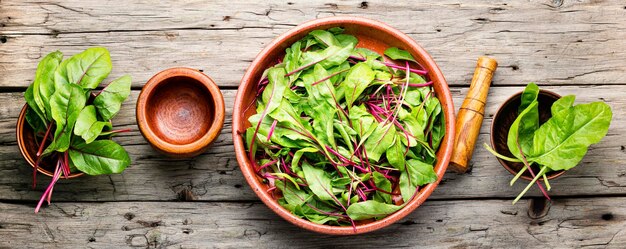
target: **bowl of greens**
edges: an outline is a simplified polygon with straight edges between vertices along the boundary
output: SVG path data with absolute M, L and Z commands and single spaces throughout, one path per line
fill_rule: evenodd
M 254 60 L 242 79 L 235 102 L 233 114 L 233 137 L 237 159 L 246 181 L 265 204 L 281 217 L 300 227 L 321 233 L 344 235 L 370 232 L 394 223 L 409 214 L 425 201 L 442 178 L 447 167 L 452 149 L 454 126 L 453 103 L 447 84 L 440 70 L 428 53 L 407 35 L 385 24 L 365 18 L 349 17 L 333 17 L 310 21 L 298 26 L 275 39 Z
M 109 52 L 105 47 L 92 47 L 65 59 L 60 51 L 51 52 L 39 62 L 33 82 L 24 93 L 26 103 L 18 118 L 16 129 L 17 143 L 23 157 L 33 168 L 33 188 L 35 187 L 37 171 L 53 178 L 35 208 L 37 214 L 45 199 L 49 205 L 54 186 L 62 177 L 68 179 L 85 175 L 104 175 L 122 173 L 130 164 L 130 158 L 125 149 L 111 138 L 119 133 L 131 131 L 127 129 L 114 129 L 111 120 L 119 112 L 123 102 L 129 97 L 131 89 L 131 77 L 126 75 L 111 81 L 100 90 L 96 89 L 113 69 Z
M 492 153 L 509 172 L 514 175 L 510 183 L 511 186 L 520 178 L 530 181 L 513 202 L 514 205 L 532 186 L 536 184 L 544 196 L 549 200 L 548 193 L 551 189 L 549 181 L 563 174 L 568 170 L 577 166 L 584 157 L 590 146 L 599 142 L 607 134 L 612 118 L 612 111 L 609 105 L 601 101 L 579 104 L 574 104 L 576 95 L 561 96 L 555 93 L 541 89 L 534 83 L 529 83 L 523 91 L 514 95 L 503 104 L 494 116 L 491 131 L 491 142 L 493 149 L 485 144 L 485 148 Z

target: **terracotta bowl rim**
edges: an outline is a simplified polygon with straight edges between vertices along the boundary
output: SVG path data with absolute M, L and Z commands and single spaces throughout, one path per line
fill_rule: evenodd
M 25 104 L 20 112 L 17 122 L 16 127 L 16 135 L 18 147 L 22 156 L 27 162 L 31 167 L 35 168 L 35 160 L 33 156 L 29 154 L 27 149 L 25 148 L 26 146 L 24 135 L 25 130 L 23 126 L 28 125 L 25 119 L 26 112 L 28 108 L 28 104 Z M 49 177 L 53 177 L 54 173 L 47 170 L 42 167 L 37 167 L 37 171 Z M 77 173 L 71 173 L 67 178 L 69 179 L 83 176 L 85 173 L 80 171 Z M 65 179 L 65 177 L 61 177 L 60 179 Z
M 504 108 L 512 102 L 517 100 L 517 99 L 521 98 L 523 91 L 519 91 L 508 98 L 498 109 L 492 119 L 492 123 L 490 129 L 490 141 L 492 148 L 496 149 L 494 137 L 495 122 L 503 112 Z M 518 172 L 514 170 L 511 166 L 509 166 L 508 162 L 496 157 L 500 164 L 510 173 L 515 176 Z M 552 91 L 548 90 L 540 89 L 539 95 L 541 94 L 557 99 L 561 98 L 562 96 Z M 549 173 L 547 178 L 550 180 L 557 178 L 565 174 L 566 170 L 562 170 Z M 532 181 L 532 178 L 525 175 L 523 175 L 519 178 L 528 181 Z
M 366 233 L 383 228 L 396 222 L 408 215 L 424 202 L 436 187 L 443 177 L 451 156 L 454 136 L 454 125 L 455 119 L 453 101 L 446 81 L 440 69 L 429 54 L 409 36 L 394 28 L 381 22 L 366 18 L 349 16 L 337 16 L 311 20 L 301 24 L 280 35 L 271 42 L 257 55 L 244 74 L 236 96 L 233 112 L 233 121 L 232 134 L 237 160 L 241 170 L 247 182 L 260 199 L 271 209 L 282 218 L 299 227 L 319 233 L 335 235 L 350 235 Z M 387 35 L 391 35 L 405 46 L 407 50 L 415 51 L 414 55 L 419 56 L 431 69 L 428 74 L 431 80 L 442 89 L 440 98 L 446 120 L 446 134 L 437 153 L 438 159 L 435 169 L 439 180 L 420 189 L 418 194 L 402 209 L 380 220 L 356 226 L 356 232 L 351 226 L 333 226 L 316 224 L 307 220 L 296 217 L 283 207 L 266 192 L 262 190 L 263 184 L 258 181 L 249 161 L 247 158 L 243 138 L 237 133 L 244 127 L 240 124 L 244 114 L 244 93 L 247 88 L 254 87 L 252 79 L 255 75 L 256 67 L 275 49 L 281 49 L 279 46 L 294 36 L 301 36 L 305 31 L 321 26 L 338 26 L 347 24 L 363 26 L 372 29 L 379 30 Z
M 208 147 L 219 135 L 223 126 L 225 115 L 225 108 L 223 96 L 216 83 L 207 75 L 196 69 L 185 67 L 173 67 L 161 71 L 150 78 L 143 87 L 137 100 L 136 109 L 136 119 L 141 133 L 152 146 L 165 153 L 171 155 L 176 155 L 185 157 L 190 155 L 194 156 Z M 156 135 L 148 123 L 147 105 L 148 99 L 156 93 L 155 90 L 160 86 L 168 79 L 179 76 L 192 78 L 201 86 L 207 90 L 212 97 L 214 114 L 212 124 L 206 133 L 200 138 L 190 143 L 184 144 L 173 144 L 162 139 Z

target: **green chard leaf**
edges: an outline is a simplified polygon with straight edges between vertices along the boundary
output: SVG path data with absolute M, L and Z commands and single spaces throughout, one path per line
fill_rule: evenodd
M 44 114 L 44 113 L 39 107 L 35 101 L 34 93 L 33 92 L 34 86 L 32 83 L 27 89 L 24 94 L 24 97 L 30 109 L 31 110 L 36 114 L 43 123 L 47 120 L 45 115 Z M 36 128 L 31 126 L 31 127 L 35 129 Z
M 88 144 L 87 144 L 82 141 L 74 142 L 69 150 L 69 156 L 71 164 L 75 166 L 79 170 L 87 174 L 91 175 L 114 174 L 121 173 L 124 169 L 130 165 L 130 158 L 129 156 L 122 146 L 111 140 L 97 140 Z
M 25 117 L 26 120 L 35 133 L 43 133 L 45 132 L 47 128 L 45 123 L 44 122 L 33 109 L 29 106 L 28 107 Z
M 355 203 L 351 205 L 347 208 L 347 213 L 350 218 L 354 220 L 363 220 L 375 218 L 382 218 L 399 210 L 404 206 L 400 206 L 378 202 L 373 200 L 368 200 L 361 202 Z
M 533 145 L 532 149 L 528 155 L 528 160 L 548 167 L 552 170 L 567 170 L 577 165 L 582 159 L 586 153 L 590 145 L 597 143 L 607 134 L 612 117 L 612 112 L 610 106 L 603 102 L 596 102 L 576 105 L 568 108 L 560 110 L 562 106 L 566 106 L 574 101 L 570 97 L 557 102 L 556 113 L 534 133 Z
M 350 107 L 355 101 L 363 92 L 370 84 L 375 78 L 375 74 L 373 70 L 365 63 L 360 62 L 355 65 L 351 68 L 346 76 L 343 86 L 345 90 L 345 99 Z
M 110 122 L 98 121 L 97 119 L 95 106 L 89 105 L 82 109 L 77 118 L 74 129 L 74 134 L 83 138 L 87 144 L 93 142 L 101 133 L 104 127 L 110 126 Z
M 391 47 L 387 49 L 386 49 L 384 53 L 387 56 L 393 60 L 403 60 L 416 62 L 412 55 L 408 52 L 404 50 L 402 50 L 396 47 Z
M 107 77 L 111 71 L 112 67 L 109 51 L 103 47 L 93 47 L 87 49 L 84 51 L 71 57 L 65 66 L 66 79 L 70 83 L 77 84 L 86 89 L 93 89 L 97 87 L 103 79 Z M 59 76 L 62 77 L 62 69 Z
M 33 83 L 33 96 L 35 101 L 47 120 L 52 120 L 50 106 L 50 99 L 53 94 L 55 90 L 54 84 L 54 80 L 53 80 L 56 69 L 61 62 L 63 55 L 60 51 L 55 51 L 45 56 L 39 63 L 37 68 L 36 73 L 35 79 Z
M 392 123 L 385 124 L 379 123 L 374 131 L 367 139 L 363 146 L 367 153 L 368 158 L 375 161 L 379 161 L 383 153 L 385 153 L 392 145 L 394 141 L 396 132 L 394 127 Z
M 94 100 L 93 103 L 95 107 L 100 115 L 104 120 L 109 120 L 113 118 L 119 111 L 123 102 L 127 99 L 130 94 L 131 84 L 131 76 L 125 75 L 113 81 L 102 90 Z
M 332 187 L 330 178 L 323 169 L 315 167 L 306 162 L 302 162 L 302 169 L 304 173 L 305 179 L 311 190 L 320 200 L 327 201 L 333 201 L 334 199 L 332 192 Z
M 374 200 L 376 200 L 383 203 L 392 203 L 392 198 L 390 194 L 387 194 L 392 192 L 392 185 L 390 181 L 382 174 L 378 172 L 374 171 L 373 176 L 374 182 L 378 190 L 379 189 L 384 191 L 386 192 L 378 191 L 374 194 Z
M 61 152 L 65 151 L 69 148 L 74 126 L 78 117 L 86 102 L 86 95 L 84 90 L 76 84 L 66 84 L 56 89 L 56 90 L 51 99 L 50 105 L 52 113 L 52 117 L 56 123 L 56 129 L 54 135 L 54 141 L 45 151 L 51 152 L 54 150 Z
M 437 181 L 437 175 L 432 165 L 423 162 L 415 159 L 407 160 L 406 167 L 405 171 L 402 172 L 400 178 L 400 189 L 402 197 L 405 202 L 409 201 L 416 191 L 418 186 L 420 186 Z

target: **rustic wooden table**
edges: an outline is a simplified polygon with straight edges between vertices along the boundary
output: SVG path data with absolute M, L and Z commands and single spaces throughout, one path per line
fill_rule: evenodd
M 445 0 L 429 4 L 410 1 L 342 1 L 335 3 L 303 1 L 259 3 L 255 1 L 121 1 L 79 0 L 59 1 L 1 0 L 0 5 L 0 208 L 0 247 L 196 247 L 352 247 L 415 246 L 438 247 L 626 247 L 626 3 L 622 0 L 590 1 L 553 0 L 509 1 Z M 340 237 L 325 236 L 302 230 L 281 219 L 261 203 L 244 181 L 234 156 L 231 134 L 231 113 L 237 86 L 246 68 L 260 50 L 276 36 L 304 21 L 320 17 L 344 14 L 369 17 L 383 21 L 408 34 L 430 52 L 446 76 L 458 108 L 468 88 L 477 57 L 484 54 L 494 57 L 500 62 L 491 90 L 479 144 L 487 141 L 491 118 L 500 104 L 530 81 L 561 94 L 577 94 L 579 101 L 605 101 L 613 107 L 613 122 L 606 139 L 592 147 L 580 165 L 553 182 L 552 203 L 546 202 L 536 189 L 515 206 L 510 201 L 525 185 L 507 186 L 511 177 L 482 146 L 475 150 L 472 173 L 461 175 L 449 172 L 427 202 L 407 218 L 382 230 L 362 236 Z M 30 188 L 32 170 L 21 157 L 16 144 L 15 125 L 19 111 L 25 102 L 22 93 L 33 79 L 37 62 L 44 54 L 57 49 L 71 55 L 95 44 L 105 46 L 111 50 L 114 69 L 110 78 L 126 74 L 134 76 L 133 93 L 114 122 L 117 126 L 134 129 L 131 133 L 116 138 L 131 154 L 133 165 L 120 175 L 61 180 L 54 189 L 53 204 L 36 215 L 32 211 L 49 178 L 42 176 L 36 191 Z M 201 69 L 219 84 L 224 94 L 228 116 L 221 135 L 211 149 L 197 158 L 186 160 L 168 159 L 153 151 L 137 130 L 134 111 L 136 97 L 144 82 L 156 72 L 173 66 L 186 66 Z

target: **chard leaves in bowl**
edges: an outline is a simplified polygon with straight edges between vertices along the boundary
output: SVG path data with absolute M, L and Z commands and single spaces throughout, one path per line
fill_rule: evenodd
M 20 115 L 17 128 L 18 144 L 24 157 L 33 167 L 33 188 L 36 183 L 37 170 L 52 177 L 52 180 L 42 196 L 35 210 L 37 213 L 45 199 L 49 204 L 54 185 L 61 177 L 70 178 L 79 176 L 83 173 L 93 175 L 120 173 L 130 164 L 130 157 L 123 147 L 110 139 L 112 135 L 128 130 L 113 130 L 111 120 L 119 111 L 122 104 L 130 94 L 131 76 L 123 76 L 113 81 L 93 95 L 92 91 L 111 73 L 112 67 L 109 51 L 102 47 L 93 47 L 64 60 L 61 51 L 52 52 L 43 58 L 38 65 L 34 81 L 27 89 L 24 95 L 27 104 Z
M 511 181 L 511 185 L 528 170 L 532 174 L 532 179 L 526 187 L 514 200 L 513 205 L 536 183 L 545 197 L 549 199 L 548 192 L 551 188 L 546 175 L 551 172 L 566 171 L 578 165 L 585 155 L 590 145 L 597 143 L 607 134 L 612 118 L 612 112 L 610 106 L 602 101 L 574 105 L 575 95 L 564 96 L 553 102 L 551 106 L 542 106 L 541 109 L 549 109 L 551 117 L 541 124 L 539 104 L 540 88 L 534 83 L 529 83 L 521 95 L 521 100 L 517 111 L 518 115 L 508 129 L 506 136 L 506 145 L 513 158 L 503 155 L 492 149 L 485 143 L 485 148 L 501 160 L 516 163 L 523 163 L 524 167 L 520 169 Z M 541 185 L 540 178 L 543 178 L 546 189 Z M 539 171 L 534 173 L 533 166 L 538 166 Z M 493 137 L 499 134 L 491 134 L 493 144 Z M 499 118 L 495 117 L 494 122 Z
M 388 48 L 385 53 L 393 62 L 374 51 L 356 46 L 359 41 L 355 36 L 343 33 L 341 27 L 325 30 L 315 30 L 289 46 L 280 62 L 266 69 L 257 87 L 256 113 L 248 118 L 251 125 L 245 132 L 247 155 L 256 173 L 269 187 L 268 191 L 277 196 L 279 204 L 297 217 L 319 224 L 355 227 L 356 222 L 381 219 L 399 210 L 415 196 L 419 187 L 437 181 L 438 177 L 433 167 L 437 160 L 436 153 L 445 134 L 445 119 L 441 104 L 435 95 L 426 71 L 416 61 L 410 53 L 395 47 Z

